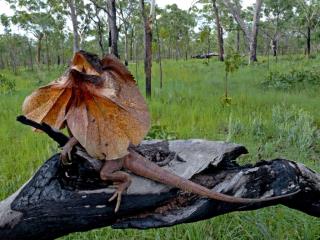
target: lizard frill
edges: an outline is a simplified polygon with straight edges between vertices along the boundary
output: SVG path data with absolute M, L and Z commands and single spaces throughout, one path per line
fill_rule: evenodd
M 39 123 L 44 122 L 55 128 L 62 128 L 66 125 L 72 134 L 86 150 L 90 155 L 99 159 L 104 159 L 108 160 L 120 158 L 126 155 L 129 144 L 139 144 L 149 130 L 150 120 L 148 109 L 143 97 L 140 93 L 135 81 L 130 73 L 118 59 L 111 55 L 107 55 L 103 60 L 95 61 L 95 65 L 100 64 L 99 69 L 95 66 L 90 66 L 90 61 L 87 61 L 88 57 L 80 52 L 75 55 L 72 65 L 67 73 L 57 81 L 39 89 L 27 97 L 23 105 L 23 113 L 29 118 Z

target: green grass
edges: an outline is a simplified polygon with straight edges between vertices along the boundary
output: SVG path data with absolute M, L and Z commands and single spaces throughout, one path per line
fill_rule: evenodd
M 154 125 L 164 126 L 171 132 L 175 132 L 178 138 L 202 138 L 214 140 L 227 140 L 243 144 L 248 148 L 250 154 L 241 158 L 241 162 L 255 162 L 261 158 L 267 159 L 279 156 L 302 162 L 316 171 L 320 171 L 320 146 L 319 142 L 320 114 L 320 87 L 312 87 L 297 91 L 264 90 L 260 84 L 268 73 L 267 62 L 262 58 L 263 63 L 252 66 L 242 66 L 239 71 L 230 76 L 230 86 L 231 106 L 224 106 L 221 102 L 221 98 L 224 94 L 224 64 L 211 60 L 208 66 L 200 60 L 180 61 L 164 61 L 164 88 L 159 90 L 158 65 L 153 63 L 153 97 L 148 102 Z M 76 233 L 59 239 L 206 239 L 320 239 L 320 220 L 282 206 L 277 206 L 250 212 L 229 214 L 206 221 L 181 225 L 165 229 L 142 230 L 115 230 L 105 228 L 84 233 Z M 15 117 L 21 113 L 21 105 L 26 95 L 30 94 L 33 89 L 58 77 L 65 70 L 55 68 L 48 72 L 47 70 L 33 72 L 21 71 L 16 77 L 6 70 L 0 73 L 16 81 L 16 89 L 13 93 L 0 96 L 0 199 L 3 199 L 15 191 L 30 177 L 43 161 L 57 151 L 57 145 L 43 135 L 35 133 L 15 121 Z M 319 67 L 320 59 L 302 60 L 287 59 L 280 59 L 278 64 L 271 62 L 270 70 L 286 71 L 291 68 Z M 143 67 L 140 62 L 137 75 L 134 65 L 129 65 L 138 80 L 140 88 L 144 90 Z M 283 124 L 281 119 L 288 119 L 288 124 Z M 306 149 L 298 148 L 305 145 Z

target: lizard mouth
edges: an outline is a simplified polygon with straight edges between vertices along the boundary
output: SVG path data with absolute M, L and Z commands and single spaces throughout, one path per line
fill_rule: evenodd
M 101 64 L 99 59 L 97 55 L 91 54 L 88 53 L 83 51 L 78 51 L 80 52 L 75 53 L 71 63 L 70 69 L 78 72 L 84 74 L 94 76 L 101 76 L 102 70 Z

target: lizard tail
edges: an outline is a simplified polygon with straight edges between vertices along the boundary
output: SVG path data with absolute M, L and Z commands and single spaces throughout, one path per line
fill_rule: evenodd
M 154 163 L 148 160 L 139 154 L 133 151 L 130 151 L 130 154 L 125 158 L 124 163 L 124 167 L 132 172 L 137 175 L 168 185 L 178 188 L 184 191 L 190 192 L 205 197 L 226 202 L 233 203 L 247 204 L 254 203 L 267 202 L 289 197 L 290 196 L 294 195 L 301 190 L 280 196 L 272 197 L 264 199 L 260 199 L 244 198 L 236 197 L 212 191 L 207 188 L 195 183 L 191 181 L 178 176 L 160 167 Z

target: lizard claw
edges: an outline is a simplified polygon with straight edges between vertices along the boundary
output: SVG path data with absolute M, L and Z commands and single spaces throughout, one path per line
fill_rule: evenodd
M 114 213 L 118 212 L 118 211 L 120 207 L 122 196 L 122 192 L 124 192 L 120 190 L 116 190 L 114 194 L 110 197 L 108 201 L 110 202 L 117 198 L 116 206 L 114 211 L 116 212 Z
M 62 150 L 61 154 L 60 155 L 60 161 L 61 161 L 63 165 L 71 165 L 72 163 L 71 158 L 72 160 L 72 156 L 71 153 L 73 148 L 78 142 L 73 136 L 65 145 Z
M 66 152 L 62 151 L 60 155 L 60 161 L 61 161 L 63 165 L 70 165 L 72 164 L 71 157 L 71 151 Z

